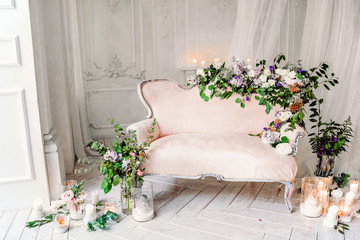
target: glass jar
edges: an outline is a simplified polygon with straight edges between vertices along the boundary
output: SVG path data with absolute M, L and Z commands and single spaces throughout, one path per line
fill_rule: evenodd
M 145 181 L 141 187 L 133 187 L 132 191 L 133 197 L 135 201 L 135 206 L 132 212 L 133 219 L 136 221 L 143 222 L 148 221 L 154 218 L 154 214 L 153 195 L 153 186 L 151 182 Z
M 350 223 L 352 220 L 353 215 L 352 210 L 352 203 L 347 202 L 346 199 L 343 199 L 339 201 L 338 211 L 338 215 L 341 222 L 346 223 Z
M 304 216 L 311 217 L 318 217 L 322 215 L 323 211 L 322 197 L 320 196 L 319 192 L 325 190 L 326 186 L 327 185 L 318 184 L 319 180 L 318 178 L 310 177 L 304 177 L 302 179 L 301 194 L 300 211 Z
M 105 203 L 104 210 L 105 215 L 108 211 L 114 212 L 112 213 L 117 213 L 116 203 L 116 199 L 114 197 L 110 197 Z
M 71 186 L 78 184 L 76 180 L 67 180 L 62 182 L 61 181 L 59 188 L 60 186 L 60 193 L 61 195 L 67 191 L 71 190 Z M 64 206 L 63 204 L 63 209 L 67 211 L 67 210 L 71 209 L 69 208 L 69 204 L 65 204 Z
M 69 206 L 70 216 L 72 220 L 79 220 L 83 219 L 83 218 L 85 214 L 85 206 L 84 202 L 86 201 L 81 201 L 79 202 L 75 202 L 69 203 Z

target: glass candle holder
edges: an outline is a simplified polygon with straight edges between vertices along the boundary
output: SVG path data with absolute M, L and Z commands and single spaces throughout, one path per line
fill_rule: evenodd
M 65 233 L 69 228 L 69 218 L 65 215 L 67 214 L 57 214 L 54 221 L 54 232 L 57 233 Z
M 340 221 L 346 223 L 350 223 L 352 220 L 353 215 L 352 210 L 352 202 L 351 204 L 347 201 L 343 199 L 339 201 L 338 211 L 338 215 L 340 219 Z
M 359 199 L 359 182 L 356 180 L 351 180 L 350 183 L 350 192 L 353 192 L 354 193 L 354 197 L 355 199 Z
M 135 207 L 133 208 L 132 215 L 134 220 L 136 221 L 143 222 L 148 221 L 154 218 L 154 214 L 153 195 L 153 186 L 151 182 L 145 181 L 141 187 L 133 187 L 132 191 L 133 197 L 135 201 Z
M 116 203 L 116 199 L 114 197 L 110 197 L 105 203 L 104 209 L 104 213 L 108 213 L 106 212 L 110 211 L 114 213 L 117 213 Z
M 309 177 L 305 177 L 302 179 L 301 194 L 300 211 L 304 216 L 311 217 L 318 217 L 322 215 L 323 210 L 322 199 L 320 196 L 319 192 L 320 190 L 324 190 L 324 186 L 318 186 L 318 180 L 317 178 Z

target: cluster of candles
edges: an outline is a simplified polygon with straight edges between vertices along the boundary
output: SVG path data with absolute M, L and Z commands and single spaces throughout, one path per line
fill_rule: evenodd
M 302 201 L 300 204 L 300 212 L 304 215 L 310 217 L 320 217 L 323 213 L 327 213 L 323 220 L 323 223 L 325 226 L 332 227 L 337 224 L 338 218 L 341 222 L 348 223 L 352 222 L 353 212 L 353 207 L 354 199 L 359 199 L 359 182 L 355 180 L 350 181 L 350 188 L 348 193 L 346 193 L 345 198 L 339 200 L 336 205 L 330 204 L 329 197 L 329 192 L 326 181 L 320 178 L 303 178 L 302 185 L 302 195 L 303 193 Z
M 192 62 L 192 65 L 195 69 L 197 66 L 197 60 L 194 58 Z M 220 62 L 220 58 L 215 58 L 214 60 L 214 64 L 219 64 Z M 201 68 L 205 68 L 205 62 L 206 64 L 205 60 L 202 60 L 201 63 Z

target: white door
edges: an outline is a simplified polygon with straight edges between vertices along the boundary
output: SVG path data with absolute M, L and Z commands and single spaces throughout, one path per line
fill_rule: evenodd
M 49 194 L 40 123 L 36 76 L 35 75 L 33 45 L 28 1 L 22 0 L 0 0 L 0 199 L 0 209 L 9 208 L 30 207 L 35 198 L 41 198 L 48 200 Z

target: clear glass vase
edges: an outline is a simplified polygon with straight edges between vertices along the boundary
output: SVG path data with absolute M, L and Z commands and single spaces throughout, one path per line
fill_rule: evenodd
M 132 211 L 135 205 L 135 201 L 134 200 L 131 192 L 132 188 L 131 186 L 127 186 L 125 183 L 125 180 L 123 180 L 121 184 L 121 191 L 120 195 L 121 201 L 121 209 L 123 214 L 127 215 L 131 215 L 132 213 Z
M 132 194 L 135 201 L 135 206 L 132 212 L 133 219 L 136 221 L 143 222 L 148 221 L 154 218 L 154 214 L 153 195 L 153 187 L 151 182 L 145 181 L 142 185 L 142 186 L 132 188 Z
M 85 215 L 85 205 L 83 200 L 82 202 L 74 203 L 69 203 L 69 206 L 70 216 L 72 220 L 82 220 Z
M 319 182 L 319 178 L 307 177 L 302 178 L 301 194 L 300 211 L 304 216 L 311 217 L 319 217 L 322 215 L 323 211 L 323 200 L 319 192 L 325 190 L 326 186 L 326 185 L 322 184 L 318 184 Z

